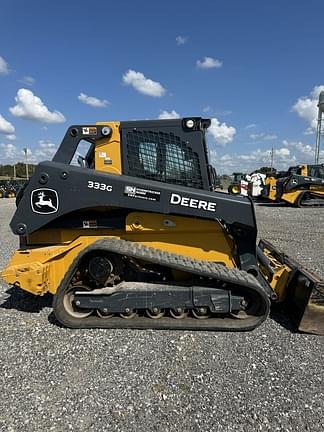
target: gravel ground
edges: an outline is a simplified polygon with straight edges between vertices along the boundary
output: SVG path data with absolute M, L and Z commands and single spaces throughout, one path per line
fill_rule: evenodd
M 324 431 L 324 337 L 295 333 L 289 320 L 278 313 L 255 331 L 247 333 L 227 333 L 176 331 L 72 330 L 58 327 L 54 322 L 51 313 L 51 299 L 34 297 L 9 287 L 0 281 L 0 407 L 0 431 L 199 431 Z M 324 277 L 324 209 L 297 209 L 272 206 L 257 206 L 259 234 Z M 8 223 L 14 209 L 13 200 L 3 199 L 0 203 L 0 268 L 4 267 L 17 245 L 17 239 L 9 232 Z

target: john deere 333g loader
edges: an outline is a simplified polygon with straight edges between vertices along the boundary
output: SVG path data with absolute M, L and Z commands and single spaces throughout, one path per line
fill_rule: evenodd
M 54 297 L 53 308 L 57 319 L 65 326 L 77 328 L 105 327 L 110 328 L 166 328 L 239 331 L 254 329 L 266 319 L 272 302 L 281 302 L 292 311 L 300 330 L 324 335 L 324 284 L 265 240 L 256 245 L 257 231 L 254 209 L 251 199 L 213 191 L 215 172 L 209 163 L 205 134 L 211 120 L 199 118 L 184 118 L 169 120 L 110 122 L 70 126 L 52 161 L 40 163 L 28 184 L 17 198 L 18 206 L 11 223 L 12 231 L 20 237 L 20 246 L 2 274 L 5 281 L 37 295 L 52 293 Z M 85 141 L 90 146 L 85 157 L 78 156 L 78 166 L 71 164 Z
M 281 175 L 274 176 L 270 174 L 265 178 L 265 185 L 262 192 L 262 197 L 272 201 L 284 202 L 297 207 L 303 207 L 324 206 L 324 164 L 310 165 L 305 164 L 289 168 L 288 172 Z

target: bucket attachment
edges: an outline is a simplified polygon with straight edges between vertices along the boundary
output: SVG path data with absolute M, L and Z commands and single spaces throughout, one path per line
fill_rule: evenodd
M 278 301 L 282 302 L 284 307 L 297 325 L 299 331 L 319 335 L 324 335 L 324 281 L 320 280 L 317 276 L 312 274 L 300 264 L 274 247 L 270 242 L 262 239 L 259 243 L 258 248 L 259 265 L 262 271 L 266 273 L 266 277 L 276 293 L 278 294 Z M 281 279 L 285 279 L 284 286 Z

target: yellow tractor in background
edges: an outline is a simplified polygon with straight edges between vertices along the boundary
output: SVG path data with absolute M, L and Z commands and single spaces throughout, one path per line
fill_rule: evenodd
M 245 174 L 236 172 L 232 174 L 233 180 L 229 186 L 228 189 L 228 193 L 232 194 L 233 195 L 239 195 L 241 192 L 241 180 L 245 178 Z
M 324 283 L 265 240 L 257 242 L 257 227 L 253 203 L 250 198 L 215 191 L 215 173 L 208 160 L 206 132 L 211 120 L 198 117 L 176 119 L 116 122 L 111 121 L 69 127 L 52 161 L 41 162 L 29 182 L 17 197 L 17 209 L 11 221 L 11 229 L 20 238 L 20 246 L 2 273 L 6 282 L 36 295 L 54 294 L 53 308 L 56 318 L 63 325 L 74 328 L 135 328 L 221 330 L 233 331 L 252 330 L 267 318 L 272 304 L 280 303 L 292 313 L 300 331 L 324 335 Z M 86 145 L 88 151 L 80 155 Z
M 324 164 L 308 165 L 304 164 L 298 166 L 292 167 L 285 173 L 280 173 L 276 175 L 269 174 L 266 178 L 261 197 L 272 201 L 283 202 L 297 207 L 324 206 Z

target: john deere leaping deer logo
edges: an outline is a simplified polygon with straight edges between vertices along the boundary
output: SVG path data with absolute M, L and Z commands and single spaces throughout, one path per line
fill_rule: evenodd
M 41 189 L 37 189 L 32 191 L 31 196 L 31 205 L 33 212 L 40 214 L 46 214 L 57 213 L 59 204 L 58 195 L 56 191 L 52 189 L 43 188 Z

